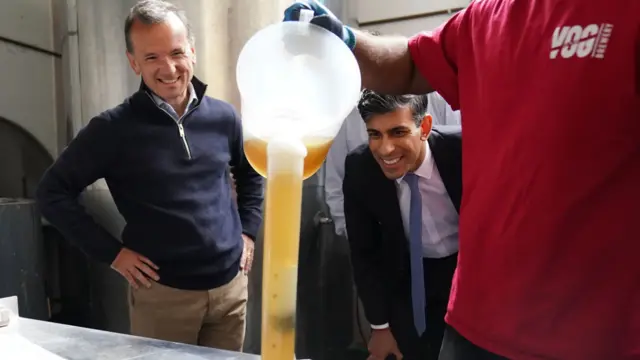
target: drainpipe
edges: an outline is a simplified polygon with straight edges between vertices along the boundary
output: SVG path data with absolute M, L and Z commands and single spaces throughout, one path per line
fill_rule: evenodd
M 73 138 L 83 126 L 82 115 L 82 96 L 81 85 L 80 62 L 80 55 L 78 35 L 78 19 L 77 0 L 67 0 L 67 25 L 68 59 L 70 82 L 69 80 L 70 87 L 69 91 L 70 99 L 70 115 L 72 131 L 71 134 Z

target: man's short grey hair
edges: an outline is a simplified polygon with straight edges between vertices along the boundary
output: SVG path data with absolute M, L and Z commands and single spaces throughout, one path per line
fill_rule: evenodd
M 129 14 L 126 19 L 124 29 L 126 46 L 128 53 L 133 53 L 133 46 L 130 35 L 132 25 L 135 21 L 139 21 L 146 25 L 158 24 L 165 22 L 172 13 L 176 15 L 183 23 L 187 31 L 188 42 L 193 46 L 195 39 L 187 18 L 185 12 L 170 2 L 162 0 L 140 0 L 130 10 Z

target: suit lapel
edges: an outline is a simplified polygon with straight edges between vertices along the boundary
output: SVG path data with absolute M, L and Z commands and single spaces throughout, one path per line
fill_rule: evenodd
M 432 130 L 427 141 L 433 155 L 434 160 L 441 178 L 450 197 L 454 196 L 460 192 L 453 186 L 456 182 L 453 176 L 455 176 L 455 171 L 451 167 L 454 163 L 447 152 L 444 145 L 445 139 L 439 132 Z M 452 197 L 452 201 L 457 211 L 459 212 L 459 201 Z

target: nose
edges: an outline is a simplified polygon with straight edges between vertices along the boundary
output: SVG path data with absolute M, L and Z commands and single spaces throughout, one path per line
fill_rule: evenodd
M 380 155 L 385 156 L 391 154 L 395 149 L 394 142 L 387 138 L 388 137 L 383 137 L 380 142 L 380 146 L 378 147 L 378 151 Z
M 170 57 L 165 57 L 165 58 L 161 65 L 161 71 L 172 74 L 175 73 L 176 69 L 176 65 L 174 60 Z

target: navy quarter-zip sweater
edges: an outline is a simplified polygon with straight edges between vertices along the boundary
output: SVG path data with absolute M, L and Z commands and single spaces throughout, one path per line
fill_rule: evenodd
M 111 264 L 123 246 L 146 256 L 159 267 L 160 283 L 175 288 L 196 290 L 211 289 L 228 283 L 238 272 L 243 247 L 242 232 L 255 239 L 262 220 L 263 178 L 251 168 L 244 155 L 241 124 L 236 112 L 230 104 L 205 96 L 206 86 L 194 77 L 192 83 L 199 101 L 183 118 L 183 138 L 177 122 L 157 106 L 145 86 L 118 106 L 95 117 L 78 134 L 44 175 L 37 191 L 37 200 L 43 216 L 69 240 L 94 259 Z M 95 222 L 78 202 L 79 195 L 87 186 L 101 178 L 105 179 L 119 211 L 126 221 L 121 243 Z M 237 207 L 232 197 L 230 170 L 236 181 Z

